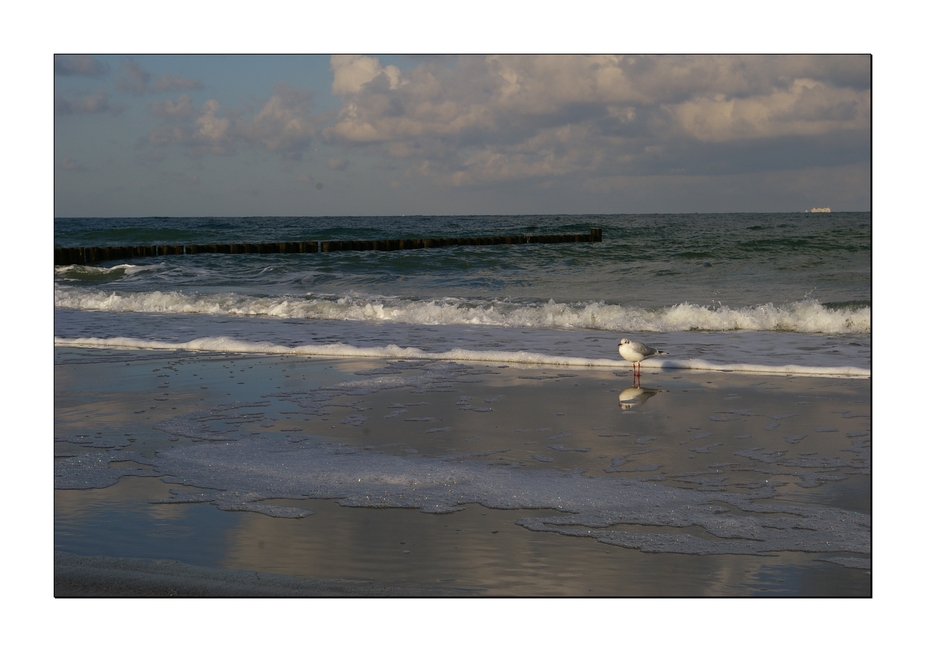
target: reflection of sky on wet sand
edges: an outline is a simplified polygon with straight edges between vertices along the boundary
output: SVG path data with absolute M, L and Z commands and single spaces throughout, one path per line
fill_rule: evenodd
M 533 515 L 526 511 L 506 512 L 474 506 L 450 515 L 433 516 L 410 510 L 344 509 L 329 501 L 311 501 L 315 516 L 301 520 L 282 520 L 246 513 L 238 526 L 228 532 L 227 566 L 308 577 L 366 580 L 398 584 L 410 582 L 459 590 L 461 594 L 557 595 L 568 596 L 633 595 L 641 596 L 678 595 L 728 596 L 747 592 L 743 587 L 752 583 L 756 591 L 794 588 L 793 578 L 784 585 L 776 578 L 787 573 L 788 566 L 808 567 L 801 554 L 783 554 L 773 559 L 748 556 L 688 556 L 673 554 L 648 554 L 557 535 L 537 535 L 512 524 L 514 518 Z M 836 568 L 822 568 L 816 585 L 805 585 L 808 594 L 821 592 L 828 581 L 838 580 Z M 761 580 L 761 573 L 776 575 L 773 581 Z
M 196 421 L 189 415 L 230 397 L 197 395 L 197 382 L 208 382 L 208 390 L 257 405 L 220 424 L 245 440 L 326 440 L 345 443 L 364 454 L 384 454 L 414 461 L 496 451 L 475 460 L 518 477 L 537 470 L 580 472 L 587 479 L 626 478 L 695 496 L 698 504 L 773 487 L 763 504 L 824 505 L 869 512 L 869 381 L 750 376 L 733 374 L 644 373 L 642 386 L 659 391 L 627 410 L 621 397 L 632 379 L 610 372 L 525 368 L 470 367 L 479 372 L 445 375 L 429 386 L 401 382 L 434 370 L 439 365 L 243 357 L 148 360 L 137 354 L 131 364 L 149 367 L 120 397 L 116 377 L 127 361 L 62 367 L 98 366 L 99 390 L 108 385 L 112 404 L 134 404 L 145 385 L 170 383 L 161 415 Z M 869 590 L 869 574 L 781 550 L 775 556 L 648 554 L 566 534 L 569 526 L 558 525 L 560 534 L 535 532 L 514 524 L 517 520 L 556 515 L 554 511 L 498 510 L 470 504 L 465 510 L 436 516 L 407 509 L 348 509 L 323 500 L 272 502 L 312 510 L 315 514 L 295 521 L 252 513 L 223 513 L 206 504 L 150 504 L 143 507 L 153 521 L 164 510 L 209 509 L 234 524 L 208 546 L 224 549 L 221 565 L 304 576 L 373 578 L 532 594 L 607 594 L 744 594 L 768 584 L 803 585 L 781 568 L 791 565 L 817 577 L 817 588 L 799 587 L 803 594 L 825 593 L 825 583 L 856 575 L 854 590 Z M 135 441 L 120 449 L 92 448 L 92 453 L 135 455 L 162 448 L 213 445 L 170 433 L 152 416 L 135 421 Z M 59 384 L 55 404 L 67 404 L 67 418 L 57 418 L 56 436 L 69 439 L 58 450 L 81 454 L 89 448 L 74 437 L 81 413 L 81 401 Z M 55 520 L 69 520 L 68 532 L 80 530 L 80 503 L 132 481 L 163 484 L 158 479 L 124 479 L 108 490 L 56 491 L 62 498 Z M 346 382 L 392 382 L 396 388 L 367 392 L 312 395 L 313 390 Z M 679 530 L 639 524 L 623 526 L 624 533 Z M 121 424 L 113 424 L 112 436 L 95 425 L 82 430 L 114 439 Z M 712 536 L 689 525 L 682 532 L 705 540 Z M 156 377 L 166 363 L 170 378 Z M 149 499 L 167 499 L 163 490 Z
M 100 555 L 114 557 L 166 559 L 181 558 L 189 563 L 215 567 L 221 563 L 226 549 L 221 542 L 224 531 L 237 525 L 236 518 L 206 505 L 193 505 L 183 510 L 166 504 L 152 504 L 150 500 L 167 497 L 169 488 L 157 478 L 124 477 L 114 485 L 105 489 L 55 491 L 55 549 L 82 555 Z

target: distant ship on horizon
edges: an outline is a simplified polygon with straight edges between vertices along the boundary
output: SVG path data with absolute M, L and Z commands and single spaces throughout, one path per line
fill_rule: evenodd
M 820 207 L 813 207 L 810 211 L 805 211 L 803 212 L 820 213 L 832 213 L 831 208 L 827 207 L 822 208 Z

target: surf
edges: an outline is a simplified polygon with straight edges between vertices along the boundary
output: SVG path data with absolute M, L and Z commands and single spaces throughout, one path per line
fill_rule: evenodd
M 428 325 L 486 325 L 509 328 L 542 328 L 599 330 L 616 332 L 757 331 L 827 334 L 869 334 L 871 330 L 871 309 L 869 305 L 859 304 L 827 306 L 811 298 L 779 305 L 771 303 L 748 306 L 706 305 L 684 302 L 665 307 L 647 308 L 596 301 L 563 302 L 517 299 L 408 298 L 357 294 L 318 296 L 254 296 L 229 292 L 201 295 L 172 291 L 130 292 L 59 286 L 55 290 L 55 307 L 91 311 L 180 314 L 203 314 L 239 317 L 254 316 L 287 319 L 331 320 Z

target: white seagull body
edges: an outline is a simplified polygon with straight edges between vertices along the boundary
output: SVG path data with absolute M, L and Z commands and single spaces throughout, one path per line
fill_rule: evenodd
M 642 361 L 649 358 L 665 354 L 666 352 L 652 348 L 642 343 L 633 342 L 625 338 L 620 341 L 618 350 L 619 354 L 625 359 L 633 363 L 634 373 L 638 374 L 637 366 Z M 638 368 L 641 370 L 641 364 Z

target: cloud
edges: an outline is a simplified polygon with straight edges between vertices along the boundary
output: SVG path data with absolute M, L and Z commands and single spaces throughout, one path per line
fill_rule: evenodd
M 721 141 L 788 136 L 819 136 L 836 131 L 860 131 L 870 129 L 870 91 L 836 87 L 809 79 L 802 78 L 794 80 L 788 88 L 775 90 L 767 94 L 736 98 L 719 94 L 712 97 L 698 97 L 668 108 L 680 128 L 698 140 Z
M 288 160 L 299 160 L 309 148 L 315 135 L 315 118 L 311 113 L 311 92 L 295 90 L 283 82 L 274 87 L 273 94 L 251 118 L 244 110 L 226 111 L 216 99 L 209 99 L 197 111 L 188 95 L 183 95 L 176 102 L 168 100 L 151 104 L 151 111 L 163 121 L 147 135 L 147 143 L 156 146 L 179 145 L 195 156 L 207 153 L 218 155 L 230 155 L 242 147 L 273 152 Z
M 203 84 L 197 80 L 183 78 L 167 73 L 156 76 L 144 69 L 132 60 L 124 60 L 120 63 L 119 74 L 115 86 L 117 90 L 137 95 L 141 95 L 182 90 L 199 90 L 203 88 Z
M 326 164 L 329 170 L 336 171 L 343 171 L 347 169 L 349 165 L 349 160 L 342 158 L 335 158 L 327 160 Z
M 205 145 L 216 153 L 227 153 L 225 149 L 231 141 L 231 135 L 232 119 L 219 116 L 220 105 L 217 100 L 211 99 L 206 101 L 203 110 L 195 122 L 195 130 L 193 136 L 196 141 Z
M 99 77 L 104 75 L 109 71 L 109 65 L 89 55 L 55 55 L 54 60 L 54 74 L 57 76 L 76 76 Z
M 114 115 L 121 113 L 125 107 L 111 104 L 109 98 L 109 94 L 101 89 L 92 94 L 81 93 L 74 95 L 55 95 L 54 110 L 55 115 L 93 114 L 106 113 Z
M 389 87 L 394 89 L 401 81 L 401 70 L 396 66 L 392 65 L 383 67 L 376 58 L 356 55 L 332 55 L 331 60 L 331 69 L 334 74 L 334 79 L 332 85 L 332 92 L 342 96 L 357 92 L 365 85 L 381 76 L 385 78 Z
M 862 134 L 864 138 L 848 138 L 869 152 L 870 110 L 870 58 L 862 56 L 475 56 L 430 58 L 405 71 L 367 56 L 332 56 L 333 92 L 344 101 L 333 123 L 323 129 L 322 136 L 329 144 L 368 148 L 404 165 L 406 176 L 423 176 L 447 185 L 483 185 L 533 179 L 538 182 L 571 175 L 631 175 L 666 167 L 677 172 L 697 167 L 698 143 L 714 143 L 714 155 L 727 160 L 713 169 L 734 169 L 733 159 L 743 151 L 739 143 L 768 143 L 787 138 L 817 139 L 820 144 L 831 143 L 833 134 Z
M 283 154 L 285 158 L 300 159 L 302 154 L 309 146 L 315 133 L 313 119 L 310 114 L 311 102 L 311 94 L 307 91 L 299 91 L 282 82 L 275 86 L 271 97 L 252 120 L 243 124 L 240 129 L 242 141 L 248 145 Z
M 192 102 L 189 95 L 184 94 L 175 102 L 170 100 L 158 101 L 154 102 L 151 106 L 152 113 L 156 116 L 162 119 L 171 121 L 188 119 L 193 114 Z
M 217 155 L 228 155 L 234 152 L 233 123 L 232 118 L 224 116 L 219 101 L 212 99 L 208 100 L 198 112 L 193 111 L 191 101 L 189 105 L 182 97 L 176 102 L 155 103 L 151 110 L 165 121 L 153 129 L 147 136 L 147 144 L 157 146 L 180 145 L 195 155 L 210 153 Z M 143 140 L 139 146 L 145 145 Z
M 150 82 L 151 74 L 132 61 L 123 61 L 120 65 L 119 76 L 116 82 L 116 89 L 140 95 L 145 93 Z

